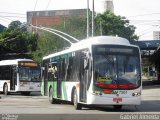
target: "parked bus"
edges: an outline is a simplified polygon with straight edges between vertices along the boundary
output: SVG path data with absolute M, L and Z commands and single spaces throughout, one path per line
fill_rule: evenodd
M 20 93 L 28 95 L 31 93 L 29 92 L 35 91 L 40 92 L 41 87 L 40 86 L 40 72 L 41 74 L 40 66 L 32 60 L 28 59 L 15 59 L 13 60 L 4 60 L 0 61 L 0 92 L 2 92 L 6 95 L 10 92 L 22 92 Z
M 73 102 L 75 109 L 81 109 L 83 105 L 96 105 L 100 106 L 109 105 L 113 105 L 115 109 L 121 109 L 123 105 L 140 105 L 141 101 L 141 91 L 142 87 L 141 78 L 140 51 L 138 47 L 130 44 L 128 40 L 120 37 L 103 36 L 99 36 L 80 41 L 74 44 L 69 48 L 65 50 L 43 57 L 43 69 L 41 89 L 42 95 L 48 95 L 50 103 L 55 103 L 62 100 Z

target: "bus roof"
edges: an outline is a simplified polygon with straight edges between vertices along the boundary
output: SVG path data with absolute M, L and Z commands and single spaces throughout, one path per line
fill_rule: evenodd
M 0 66 L 9 65 L 18 65 L 18 62 L 21 61 L 34 61 L 30 59 L 13 59 L 11 60 L 4 60 L 0 61 Z
M 121 37 L 109 36 L 96 36 L 98 37 L 93 37 L 86 39 L 80 41 L 74 44 L 69 48 L 60 52 L 59 52 L 52 54 L 51 54 L 47 56 L 43 57 L 43 60 L 56 56 L 60 54 L 64 54 L 70 52 L 82 49 L 90 47 L 92 45 L 96 45 L 94 44 L 99 45 L 97 44 L 101 45 L 104 44 L 119 45 L 127 45 L 127 46 L 131 45 L 127 39 Z

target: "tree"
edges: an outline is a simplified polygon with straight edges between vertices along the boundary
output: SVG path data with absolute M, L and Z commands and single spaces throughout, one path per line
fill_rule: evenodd
M 10 23 L 8 28 L 5 29 L 0 35 L 0 42 L 1 40 L 0 44 L 3 48 L 2 50 L 1 48 L 1 53 L 5 54 L 10 53 L 23 54 L 30 53 L 36 50 L 37 44 L 38 35 L 36 34 L 27 32 L 26 25 L 27 24 L 22 23 L 19 21 L 14 21 Z
M 43 56 L 45 56 L 49 54 L 56 53 L 54 52 L 60 51 L 67 48 L 68 47 L 70 47 L 70 44 L 66 41 L 59 37 L 51 33 L 43 31 L 39 31 L 39 34 L 40 36 L 38 40 L 37 46 L 37 50 L 34 52 L 32 54 L 35 60 L 40 62 L 41 61 Z M 80 40 L 86 38 L 86 17 L 84 16 L 79 16 L 81 17 L 64 18 L 66 19 L 62 20 L 60 24 L 56 26 L 52 27 L 55 29 L 61 31 L 70 35 Z M 75 41 L 74 41 L 66 36 L 64 36 L 71 40 L 71 42 L 75 43 Z
M 114 15 L 114 14 L 108 11 L 107 11 L 103 14 L 98 14 L 95 19 L 96 33 L 96 35 L 100 35 L 100 24 L 101 26 L 103 35 L 111 35 L 115 36 L 117 35 L 121 37 L 127 38 L 129 40 L 138 39 L 138 37 L 134 34 L 135 30 L 135 27 L 131 25 L 129 25 L 129 21 L 127 20 L 123 17 Z M 35 60 L 36 59 L 38 61 L 42 60 L 42 57 L 52 53 L 54 53 L 63 49 L 67 47 L 70 47 L 70 44 L 61 38 L 51 33 L 50 33 L 42 31 L 41 30 L 37 45 L 37 50 L 32 54 Z M 87 25 L 86 19 L 86 15 L 78 17 L 72 17 L 64 18 L 64 19 L 59 25 L 52 27 L 55 29 L 59 30 L 68 34 L 80 40 L 86 38 L 86 23 Z M 90 12 L 90 18 L 89 18 L 91 21 L 91 14 Z M 90 26 L 91 28 L 91 23 Z
M 27 27 L 26 23 L 22 23 L 19 21 L 12 21 L 8 26 L 8 30 L 11 31 L 16 30 L 25 32 L 26 30 L 27 32 Z
M 129 40 L 133 40 L 138 39 L 138 36 L 134 34 L 135 32 L 135 27 L 133 25 L 129 25 L 129 19 L 128 21 L 125 17 L 117 16 L 113 13 L 109 11 L 107 11 L 103 14 L 98 14 L 95 19 L 96 25 L 96 35 L 110 35 L 114 36 L 119 35 L 117 36 L 123 37 Z

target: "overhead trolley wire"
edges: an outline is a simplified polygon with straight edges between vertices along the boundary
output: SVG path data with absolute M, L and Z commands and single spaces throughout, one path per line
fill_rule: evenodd
M 47 4 L 46 9 L 47 10 L 51 1 L 52 0 L 49 0 Z
M 9 14 L 20 15 L 25 16 L 27 14 L 20 13 L 16 13 L 4 12 L 0 12 L 0 14 Z
M 133 17 L 137 17 L 146 16 L 159 14 L 160 16 L 160 13 L 149 13 L 147 14 L 140 14 L 140 15 L 128 16 L 127 18 Z

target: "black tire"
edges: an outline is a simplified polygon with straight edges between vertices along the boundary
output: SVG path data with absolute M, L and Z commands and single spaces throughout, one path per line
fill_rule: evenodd
M 122 108 L 122 105 L 114 105 L 114 109 L 119 110 L 123 109 Z
M 5 84 L 3 90 L 4 95 L 8 96 L 6 95 L 8 95 L 8 86 L 9 85 Z
M 78 102 L 77 90 L 75 89 L 74 88 L 73 99 L 73 104 L 76 110 L 81 110 L 82 109 L 82 105 L 79 103 Z
M 51 87 L 49 90 L 49 101 L 52 105 L 54 102 L 53 93 L 53 89 Z

